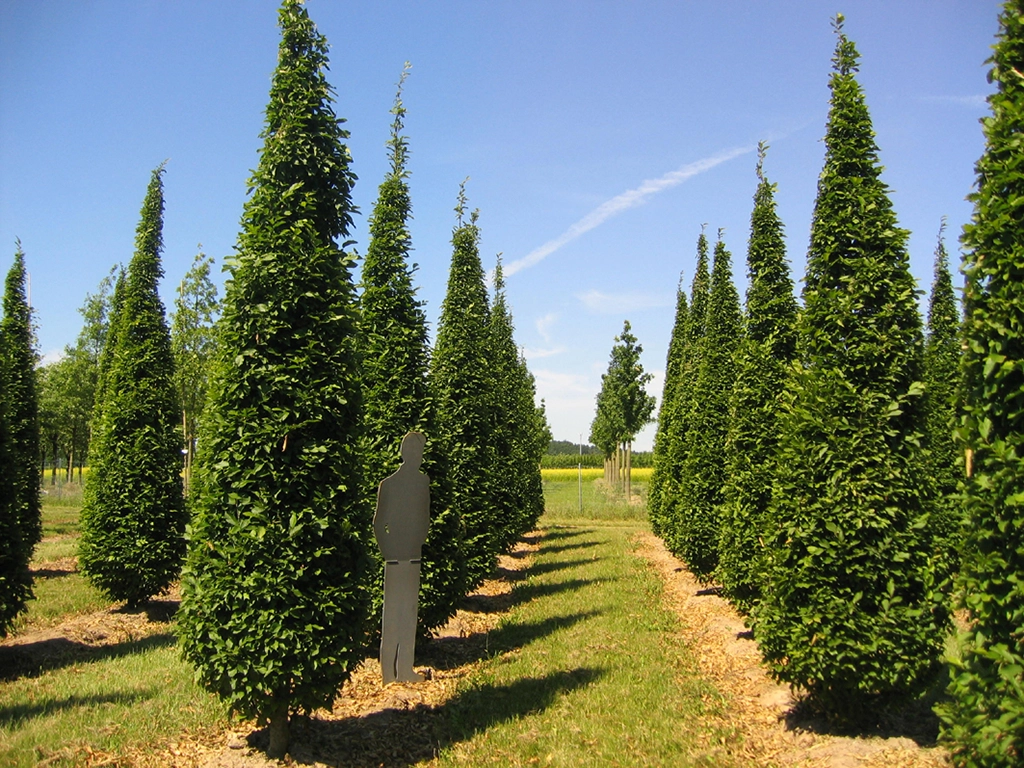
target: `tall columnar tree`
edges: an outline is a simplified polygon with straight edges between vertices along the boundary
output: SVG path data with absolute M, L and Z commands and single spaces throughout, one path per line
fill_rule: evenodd
M 333 91 L 326 79 L 328 45 L 298 0 L 284 0 L 278 15 L 282 36 L 268 104 L 259 164 L 253 174 L 218 329 L 218 345 L 207 413 L 203 423 L 195 489 L 198 497 L 191 530 L 179 625 L 184 657 L 197 668 L 199 681 L 225 699 L 232 710 L 270 722 L 270 754 L 281 757 L 288 749 L 290 712 L 330 706 L 354 666 L 364 658 L 369 589 L 370 516 L 362 478 L 361 411 L 356 299 L 346 238 L 351 226 L 353 177 L 345 132 L 333 108 Z
M 856 76 L 859 53 L 842 30 L 843 16 L 837 16 L 826 152 L 814 210 L 792 388 L 784 414 L 771 514 L 775 533 L 767 543 L 773 553 L 769 583 L 755 613 L 755 632 L 773 676 L 806 691 L 836 717 L 856 717 L 868 712 L 876 694 L 899 694 L 915 690 L 936 667 L 948 619 L 944 601 L 934 588 L 930 520 L 932 490 L 920 448 L 925 426 L 922 398 L 922 334 L 914 281 L 909 271 L 905 230 L 899 229 L 881 173 L 870 117 Z
M 3 301 L 4 316 L 0 326 L 0 637 L 6 635 L 16 617 L 23 612 L 33 592 L 29 564 L 34 548 L 41 535 L 38 464 L 39 450 L 39 433 L 34 369 L 36 357 L 32 346 L 31 312 L 26 299 L 24 255 L 19 242 L 12 267 L 7 276 Z
M 723 486 L 726 479 L 725 444 L 729 421 L 729 401 L 735 377 L 735 356 L 742 334 L 742 320 L 738 295 L 732 280 L 731 257 L 720 236 L 715 246 L 706 324 L 692 391 L 693 406 L 688 421 L 687 453 L 683 461 L 677 527 L 680 554 L 698 580 L 709 581 L 718 565 L 719 509 L 723 500 Z
M 158 294 L 158 283 L 163 273 L 160 261 L 164 204 L 161 166 L 152 173 L 136 234 L 135 252 L 126 273 L 117 333 L 109 336 L 108 363 L 97 420 L 83 509 L 79 562 L 89 580 L 112 598 L 135 606 L 169 587 L 179 574 L 185 550 L 184 532 L 186 517 L 182 493 L 177 397 L 173 387 L 174 364 L 164 308 Z
M 500 256 L 494 274 L 494 297 L 489 318 L 488 345 L 493 383 L 493 428 L 490 440 L 495 464 L 492 470 L 492 486 L 500 551 L 509 551 L 518 539 L 535 524 L 543 510 L 543 498 L 540 470 L 540 458 L 546 446 L 540 447 L 534 381 L 514 340 L 514 324 L 507 302 Z
M 496 534 L 491 478 L 493 459 L 490 441 L 493 418 L 493 385 L 489 362 L 489 305 L 483 270 L 478 251 L 479 233 L 476 210 L 464 220 L 466 200 L 464 186 L 460 189 L 457 208 L 458 222 L 452 237 L 453 250 L 446 295 L 442 305 L 430 371 L 430 389 L 439 451 L 447 461 L 448 503 L 463 524 L 464 538 L 458 551 L 441 552 L 440 545 L 435 555 L 439 564 L 444 556 L 452 569 L 465 566 L 465 592 L 476 588 L 494 569 L 500 540 Z M 452 584 L 457 583 L 458 571 L 452 573 Z
M 694 403 L 694 387 L 705 334 L 711 281 L 708 258 L 708 243 L 702 227 L 697 243 L 697 260 L 691 287 L 681 360 L 678 365 L 678 379 L 670 401 L 664 405 L 671 420 L 663 459 L 665 478 L 661 501 L 663 537 L 668 547 L 677 555 L 681 554 L 681 542 L 680 515 L 684 476 L 683 466 L 689 451 L 691 436 L 690 426 Z
M 664 519 L 664 489 L 668 482 L 667 462 L 672 424 L 672 405 L 681 381 L 685 360 L 686 326 L 689 308 L 681 274 L 677 292 L 676 308 L 673 327 L 666 357 L 665 375 L 653 451 L 653 468 L 647 496 L 648 514 L 654 534 L 660 537 L 665 536 Z
M 200 415 L 205 405 L 215 344 L 214 322 L 219 311 L 217 289 L 210 276 L 213 259 L 200 251 L 179 286 L 171 326 L 171 340 L 175 363 L 175 387 L 179 401 L 184 461 L 184 480 L 186 493 L 190 490 L 191 477 L 197 443 Z
M 961 323 L 942 235 L 945 225 L 943 220 L 935 253 L 934 277 L 929 300 L 924 358 L 925 368 L 925 393 L 927 408 L 927 430 L 931 472 L 936 484 L 936 507 L 932 517 L 941 571 L 951 575 L 958 567 L 962 542 L 963 508 L 958 488 L 965 475 L 964 451 L 961 444 L 954 436 L 958 411 L 958 401 L 961 395 L 960 378 L 962 343 Z
M 618 439 L 625 449 L 625 477 L 627 498 L 630 494 L 630 463 L 632 443 L 637 433 L 650 423 L 655 406 L 655 398 L 646 392 L 646 386 L 653 377 L 644 371 L 640 359 L 643 349 L 631 331 L 631 325 L 627 319 L 624 324 L 622 333 L 615 338 L 609 372 L 611 378 L 610 390 L 614 397 L 614 407 L 621 430 Z
M 966 290 L 965 417 L 961 433 L 973 453 L 972 472 L 966 486 L 967 546 L 960 586 L 970 615 L 970 627 L 949 690 L 953 700 L 943 712 L 944 738 L 953 744 L 955 764 L 966 766 L 1019 766 L 1024 756 L 1024 579 L 1024 514 L 1020 503 L 1024 474 L 1024 410 L 1021 406 L 1024 381 L 1024 283 L 1020 279 L 1024 234 L 1019 225 L 1024 209 L 1024 184 L 1020 172 L 1020 137 L 1024 124 L 1024 1 L 1008 0 L 1003 7 L 989 78 L 998 88 L 989 98 L 992 115 L 982 120 L 987 148 L 975 167 L 978 175 L 972 222 L 964 230 Z
M 3 300 L 3 319 L 0 325 L 0 374 L 6 378 L 4 393 L 9 417 L 11 468 L 15 492 L 14 501 L 21 524 L 23 541 L 30 555 L 42 534 L 38 463 L 40 452 L 40 438 L 35 369 L 38 357 L 34 347 L 31 311 L 26 294 L 26 272 L 24 254 L 18 242 L 14 263 L 7 275 Z
M 755 192 L 747 257 L 749 287 L 746 296 L 745 333 L 737 351 L 736 376 L 730 403 L 730 418 L 726 446 L 726 476 L 717 576 L 730 600 L 746 611 L 758 599 L 763 578 L 763 546 L 769 530 L 767 519 L 779 432 L 778 414 L 787 379 L 788 368 L 795 351 L 797 305 L 786 257 L 782 223 L 777 215 L 774 197 L 775 186 L 762 173 L 766 144 L 760 144 L 757 168 L 758 185 Z

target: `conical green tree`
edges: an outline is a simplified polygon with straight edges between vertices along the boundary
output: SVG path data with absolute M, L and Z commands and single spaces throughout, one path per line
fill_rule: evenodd
M 260 161 L 253 174 L 218 330 L 218 346 L 207 411 L 201 430 L 196 481 L 197 507 L 190 533 L 189 557 L 183 575 L 179 630 L 184 658 L 196 667 L 198 679 L 242 715 L 270 720 L 270 755 L 282 756 L 288 748 L 290 712 L 331 706 L 354 666 L 364 659 L 370 592 L 370 510 L 363 485 L 362 404 L 355 290 L 351 270 L 354 259 L 343 243 L 351 225 L 353 175 L 344 131 L 332 105 L 332 90 L 327 81 L 327 43 L 298 0 L 285 0 L 278 13 L 282 37 L 268 105 Z
M 710 581 L 718 565 L 719 509 L 723 500 L 723 486 L 726 479 L 725 444 L 729 421 L 729 401 L 735 377 L 735 357 L 742 333 L 742 320 L 738 294 L 732 281 L 731 257 L 720 237 L 715 246 L 705 329 L 692 391 L 692 405 L 688 423 L 687 453 L 683 461 L 677 524 L 679 553 L 699 581 Z
M 856 76 L 859 55 L 842 30 L 842 16 L 837 17 L 825 159 L 814 211 L 792 388 L 785 407 L 773 496 L 770 580 L 755 613 L 755 634 L 774 677 L 804 690 L 835 718 L 871 716 L 877 695 L 915 692 L 937 665 L 948 619 L 943 599 L 934 589 L 928 521 L 932 506 L 931 485 L 920 448 L 924 430 L 921 322 L 905 246 L 907 233 L 898 227 L 881 173 L 869 114 Z
M 653 468 L 647 494 L 648 515 L 654 534 L 662 538 L 665 534 L 664 507 L 664 490 L 668 480 L 667 462 L 672 424 L 672 405 L 681 379 L 685 361 L 686 326 L 689 309 L 687 297 L 681 279 L 677 288 L 676 312 L 666 359 L 665 375 L 653 451 Z
M 973 220 L 964 230 L 966 290 L 965 419 L 961 433 L 973 452 L 972 473 L 966 487 L 967 541 L 960 587 L 970 614 L 970 630 L 962 637 L 962 650 L 950 684 L 951 703 L 942 711 L 944 739 L 951 744 L 957 766 L 1019 766 L 1024 756 L 1024 644 L 1024 516 L 1020 502 L 1024 478 L 1024 413 L 1021 407 L 1024 379 L 1024 290 L 1020 269 L 1024 247 L 1024 232 L 1019 225 L 1024 212 L 1024 182 L 1019 171 L 1022 156 L 1020 141 L 1024 118 L 1024 1 L 1010 0 L 1003 7 L 989 78 L 998 88 L 988 99 L 993 114 L 983 120 L 987 148 L 978 162 Z
M 749 286 L 746 297 L 745 334 L 737 353 L 736 378 L 731 397 L 728 436 L 726 442 L 726 474 L 717 577 L 730 601 L 747 612 L 759 597 L 763 574 L 764 543 L 769 533 L 767 514 L 770 502 L 775 453 L 779 437 L 778 414 L 787 379 L 787 371 L 795 350 L 797 305 L 786 257 L 782 223 L 777 215 L 774 197 L 775 186 L 762 173 L 766 145 L 760 144 L 757 168 L 758 185 L 755 191 L 747 258 Z
M 958 488 L 965 476 L 964 450 L 954 435 L 958 413 L 958 401 L 962 393 L 960 383 L 962 336 L 961 323 L 942 235 L 945 225 L 943 220 L 935 253 L 934 277 L 929 302 L 924 358 L 925 366 L 925 392 L 927 408 L 927 429 L 931 474 L 935 481 L 937 498 L 932 520 L 938 549 L 940 574 L 951 576 L 959 567 L 962 543 L 963 507 Z
M 35 389 L 35 354 L 32 346 L 31 313 L 25 295 L 25 274 L 24 255 L 19 241 L 15 256 L 15 262 L 7 276 L 3 304 L 4 315 L 0 327 L 0 637 L 6 636 L 16 617 L 23 612 L 32 596 L 32 581 L 28 566 L 41 534 L 41 520 L 38 465 L 39 447 L 38 407 Z
M 26 295 L 26 272 L 24 254 L 18 242 L 14 263 L 7 275 L 3 300 L 3 319 L 0 323 L 0 354 L 2 358 L 3 374 L 6 378 L 5 396 L 7 400 L 11 442 L 10 451 L 14 463 L 12 478 L 15 488 L 15 502 L 21 523 L 23 542 L 31 551 L 40 540 L 42 531 L 39 485 L 39 467 L 40 445 L 35 370 L 38 357 L 33 345 L 32 314 Z
M 514 339 L 514 324 L 507 302 L 503 273 L 499 256 L 494 275 L 494 296 L 489 317 L 488 342 L 493 389 L 491 448 L 495 463 L 491 475 L 500 552 L 508 552 L 543 512 L 542 486 L 537 482 L 540 478 L 540 455 L 537 451 L 536 426 L 533 379 L 525 365 Z
M 478 251 L 479 232 L 476 211 L 464 222 L 465 195 L 462 187 L 456 209 L 459 218 L 452 237 L 453 250 L 446 295 L 442 305 L 435 345 L 431 359 L 430 384 L 439 450 L 447 460 L 448 504 L 462 522 L 464 534 L 457 556 L 453 550 L 448 561 L 452 568 L 465 567 L 465 583 L 463 594 L 477 587 L 494 569 L 500 540 L 497 535 L 490 479 L 493 462 L 490 445 L 493 401 L 488 346 L 489 306 L 483 271 Z
M 682 551 L 683 524 L 680 520 L 684 474 L 683 467 L 690 450 L 690 427 L 694 406 L 694 387 L 706 330 L 707 314 L 710 295 L 710 276 L 707 239 L 702 229 L 697 242 L 697 261 L 691 286 L 682 355 L 678 370 L 678 379 L 670 400 L 665 406 L 670 422 L 663 461 L 665 470 L 665 480 L 661 495 L 663 538 L 673 554 L 680 555 Z
M 162 275 L 163 165 L 152 173 L 136 234 L 135 253 L 128 267 L 121 293 L 116 330 L 108 335 L 102 400 L 94 417 L 93 446 L 81 520 L 79 563 L 88 579 L 111 598 L 136 605 L 165 590 L 178 577 L 184 556 L 186 514 L 182 495 L 180 439 L 178 429 L 179 408 L 174 386 L 174 364 L 164 307 L 158 295 L 158 283 Z
M 400 80 L 392 113 L 394 117 L 388 145 L 391 166 L 381 185 L 370 221 L 370 241 L 361 274 L 361 332 L 364 423 L 363 439 L 366 462 L 366 492 L 371 506 L 375 503 L 377 488 L 382 480 L 397 470 L 401 463 L 400 446 L 405 433 L 416 430 L 425 433 L 429 441 L 424 469 L 433 479 L 431 534 L 437 535 L 440 528 L 438 479 L 430 460 L 433 439 L 428 423 L 428 391 L 429 345 L 426 318 L 412 279 L 415 268 L 408 263 L 412 246 L 408 223 L 411 216 L 411 200 L 406 167 L 408 140 L 402 133 L 405 109 L 400 96 L 410 67 L 407 63 Z M 383 601 L 383 564 L 374 545 L 370 549 L 376 563 L 371 617 L 380 617 Z M 434 564 L 429 561 L 423 563 L 423 571 L 430 571 Z

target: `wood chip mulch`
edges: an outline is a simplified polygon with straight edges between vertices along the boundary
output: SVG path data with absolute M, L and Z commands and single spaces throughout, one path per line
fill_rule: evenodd
M 718 729 L 736 734 L 737 738 L 727 738 L 728 744 L 704 744 L 709 753 L 727 755 L 745 765 L 768 766 L 800 766 L 804 768 L 937 768 L 951 765 L 947 751 L 934 745 L 934 739 L 920 734 L 931 730 L 931 723 L 905 723 L 904 733 L 851 737 L 832 734 L 826 725 L 803 716 L 789 688 L 774 682 L 763 667 L 757 645 L 737 611 L 711 586 L 700 584 L 651 532 L 642 532 L 635 537 L 636 553 L 651 563 L 664 582 L 666 604 L 680 616 L 680 629 L 698 664 L 701 675 L 710 680 L 725 697 Z

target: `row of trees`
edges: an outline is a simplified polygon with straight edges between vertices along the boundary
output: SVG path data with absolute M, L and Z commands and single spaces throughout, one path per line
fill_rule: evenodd
M 390 142 L 391 168 L 379 190 L 360 287 L 353 281 L 351 161 L 326 77 L 327 46 L 299 0 L 284 0 L 279 15 L 282 39 L 266 114 L 264 140 L 216 328 L 211 330 L 218 305 L 202 253 L 183 283 L 170 327 L 156 289 L 162 275 L 163 165 L 153 172 L 140 215 L 133 257 L 125 270 L 114 270 L 86 303 L 84 333 L 60 362 L 40 369 L 45 417 L 41 428 L 52 457 L 60 451 L 70 467 L 88 457 L 79 564 L 87 577 L 109 597 L 135 605 L 164 590 L 181 574 L 183 600 L 178 622 L 183 651 L 203 682 L 244 715 L 270 720 L 272 754 L 287 748 L 289 713 L 329 705 L 374 638 L 382 599 L 381 564 L 370 525 L 378 482 L 398 468 L 400 439 L 412 429 L 429 436 L 423 469 L 431 476 L 432 522 L 423 553 L 420 627 L 424 633 L 448 621 L 461 599 L 492 573 L 498 557 L 534 526 L 543 509 L 539 461 L 551 438 L 542 407 L 534 405 L 535 383 L 517 346 L 499 259 L 489 297 L 479 254 L 478 214 L 467 212 L 464 188 L 459 194 L 449 283 L 433 350 L 412 280 L 410 219 L 401 81 Z M 38 441 L 40 427 L 19 407 L 38 402 L 26 389 L 36 383 L 27 302 L 9 285 L 16 298 L 0 329 L 0 455 L 5 483 L 0 491 L 2 626 L 6 630 L 29 596 L 28 560 L 39 533 L 38 495 L 40 447 L 21 443 L 26 428 Z
M 949 629 L 954 577 L 971 613 L 971 627 L 943 715 L 946 732 L 962 765 L 1012 765 L 1024 754 L 1020 583 L 1024 583 L 1016 499 L 1020 491 L 1019 422 L 1021 301 L 1015 188 L 1024 87 L 1020 80 L 1024 43 L 1021 0 L 1011 0 L 1004 9 L 992 78 L 1000 86 L 985 126 L 989 149 L 980 163 L 975 222 L 964 231 L 967 321 L 962 335 L 941 229 L 925 334 L 905 244 L 883 181 L 871 122 L 856 75 L 859 56 L 837 16 L 825 163 L 818 184 L 801 306 L 795 302 L 772 185 L 763 175 L 764 145 L 760 148 L 748 253 L 749 288 L 742 313 L 729 271 L 729 255 L 719 237 L 709 275 L 706 237 L 701 233 L 690 297 L 679 288 L 648 503 L 652 527 L 704 582 L 715 580 L 749 619 L 773 676 L 799 688 L 834 717 L 854 719 L 868 715 L 881 697 L 920 693 L 934 678 Z M 967 349 L 961 383 L 961 345 Z M 974 460 L 965 468 L 964 447 Z

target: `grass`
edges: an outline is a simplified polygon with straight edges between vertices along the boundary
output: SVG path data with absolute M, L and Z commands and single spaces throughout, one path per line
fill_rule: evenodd
M 492 657 L 473 678 L 463 681 L 450 712 L 451 744 L 436 761 L 439 766 L 489 765 L 601 766 L 726 765 L 694 756 L 704 754 L 701 744 L 718 743 L 728 735 L 708 732 L 707 713 L 721 705 L 718 693 L 700 679 L 691 656 L 676 634 L 677 618 L 661 606 L 662 585 L 645 563 L 631 553 L 630 537 L 642 527 L 629 520 L 599 525 L 571 525 L 543 522 L 543 541 L 529 576 L 512 594 L 518 604 L 491 638 Z
M 676 616 L 662 607 L 662 583 L 632 551 L 631 536 L 645 528 L 645 482 L 635 479 L 633 505 L 592 477 L 584 481 L 581 516 L 577 478 L 557 479 L 545 474 L 546 513 L 541 523 L 542 543 L 526 578 L 515 586 L 512 609 L 488 638 L 489 657 L 458 685 L 454 698 L 443 707 L 436 744 L 446 745 L 432 763 L 441 766 L 493 764 L 520 766 L 712 765 L 727 768 L 720 758 L 706 758 L 703 745 L 719 743 L 730 734 L 709 731 L 707 714 L 721 708 L 721 697 L 698 675 L 694 661 L 679 639 Z M 0 765 L 122 764 L 193 733 L 214 730 L 226 722 L 223 704 L 194 685 L 192 670 L 179 659 L 171 623 L 158 634 L 95 648 L 73 643 L 30 674 L 4 674 L 6 648 L 0 648 Z M 76 613 L 110 606 L 78 575 L 44 567 L 23 627 L 30 630 L 55 623 Z M 36 551 L 36 565 L 73 558 L 77 544 L 77 507 L 48 503 L 44 506 L 44 541 Z

